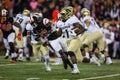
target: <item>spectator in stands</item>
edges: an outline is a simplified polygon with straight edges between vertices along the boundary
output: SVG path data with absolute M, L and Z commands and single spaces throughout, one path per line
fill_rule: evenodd
M 112 56 L 114 59 L 117 58 L 118 54 L 118 51 L 120 47 L 119 44 L 120 44 L 119 37 L 120 36 L 119 31 L 115 25 L 116 30 L 114 31 L 115 35 L 114 37 L 115 39 L 113 47 L 113 56 Z
M 35 10 L 38 6 L 38 1 L 37 0 L 33 0 L 29 2 L 31 3 L 29 5 L 33 12 L 35 11 Z
M 118 20 L 119 13 L 119 9 L 117 5 L 114 5 L 111 10 L 110 13 L 110 17 L 111 15 L 112 20 Z

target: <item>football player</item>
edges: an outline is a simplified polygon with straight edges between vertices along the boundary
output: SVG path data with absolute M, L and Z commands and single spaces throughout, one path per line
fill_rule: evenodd
M 40 59 L 40 55 L 43 60 L 47 71 L 51 71 L 51 68 L 49 64 L 48 65 L 49 59 L 49 50 L 47 44 L 47 40 L 48 42 L 46 35 L 47 37 L 47 30 L 46 30 L 44 25 L 43 24 L 43 18 L 42 17 L 39 13 L 35 13 L 32 17 L 30 23 L 27 24 L 26 28 L 28 36 L 31 37 L 31 41 L 33 49 L 33 53 L 34 53 L 36 57 L 37 55 L 37 60 Z
M 83 62 L 91 62 L 89 63 L 93 62 L 98 65 L 100 65 L 95 58 L 88 59 L 88 58 L 82 56 L 81 52 L 80 51 L 81 41 L 79 37 L 80 36 L 84 36 L 86 35 L 86 31 L 79 19 L 73 14 L 73 8 L 71 7 L 66 7 L 62 9 L 60 14 L 62 15 L 61 18 L 62 16 L 62 21 L 59 21 L 59 24 L 57 23 L 62 30 L 63 32 L 64 37 L 67 39 L 68 46 L 68 50 L 66 51 L 68 51 L 68 55 L 70 56 L 73 63 L 73 67 L 74 65 L 75 69 L 73 69 L 72 73 L 79 73 L 79 71 L 77 67 L 77 63 L 76 65 L 77 62 L 75 54 L 80 54 L 76 56 L 81 56 L 79 57 L 82 63 Z
M 80 22 L 74 14 L 73 7 L 69 6 L 68 7 L 64 7 L 61 11 L 60 13 L 62 18 L 62 21 L 64 25 L 60 26 L 61 28 L 62 26 L 63 32 L 63 33 L 67 33 L 64 35 L 66 37 L 67 41 L 69 44 L 68 45 L 68 49 L 67 50 L 68 54 L 70 57 L 73 64 L 73 68 L 72 72 L 73 74 L 80 73 L 80 72 L 77 65 L 77 61 L 75 53 L 78 51 L 80 51 L 79 48 L 80 44 L 80 40 L 77 35 L 77 33 L 80 33 L 84 32 L 84 30 L 81 26 L 81 31 L 77 31 L 77 32 L 76 34 L 75 30 L 77 30 L 77 27 L 75 26 L 79 26 L 81 23 Z
M 47 37 L 50 44 L 49 47 L 50 47 L 51 44 L 51 46 L 53 50 L 56 54 L 57 55 L 59 60 L 59 62 L 60 65 L 61 57 L 64 65 L 64 68 L 67 69 L 67 65 L 68 65 L 72 68 L 70 69 L 73 69 L 73 66 L 67 57 L 68 53 L 67 55 L 67 45 L 64 40 L 62 36 L 61 37 L 62 33 L 62 31 L 59 27 L 58 29 L 55 24 L 48 19 L 44 18 L 43 21 L 44 25 L 49 29 L 47 29 L 48 31 L 49 32 Z M 58 64 L 58 63 L 53 64 L 55 65 Z M 64 58 L 65 57 L 67 58 Z
M 25 29 L 26 25 L 30 20 L 30 11 L 26 9 L 24 10 L 23 10 L 22 14 L 17 14 L 15 18 L 14 23 L 15 27 L 22 27 L 20 28 L 22 29 L 17 32 L 16 30 L 17 36 L 18 39 L 16 39 L 17 41 L 16 40 L 18 47 L 19 45 L 19 50 L 20 54 L 18 58 L 18 60 L 22 60 L 23 58 L 23 51 L 25 54 L 27 62 L 28 61 L 30 61 L 30 57 L 29 50 L 27 46 L 27 37 L 26 39 L 27 31 Z M 23 41 L 23 42 L 22 43 L 22 41 Z
M 98 46 L 99 51 L 98 56 L 99 54 L 99 58 L 101 58 L 103 60 L 105 60 L 105 55 L 101 53 L 104 53 L 105 51 L 105 43 L 103 39 L 103 34 L 100 27 L 98 25 L 94 19 L 94 17 L 93 19 L 90 15 L 90 11 L 88 9 L 84 8 L 81 10 L 81 12 L 83 19 L 83 24 L 87 30 L 90 34 L 90 36 L 87 36 L 89 37 L 85 40 L 84 40 L 83 44 L 86 45 L 90 45 L 88 44 L 92 43 L 96 41 Z M 93 50 L 95 50 L 94 48 Z
M 6 50 L 7 49 L 6 53 L 7 57 L 5 57 L 6 60 L 9 56 L 10 55 L 11 55 L 12 63 L 15 63 L 16 61 L 17 54 L 16 54 L 14 45 L 15 41 L 15 32 L 13 28 L 13 25 L 14 21 L 12 17 L 9 17 L 9 13 L 7 9 L 3 8 L 0 10 L 0 20 L 1 28 L 3 35 L 3 39 Z

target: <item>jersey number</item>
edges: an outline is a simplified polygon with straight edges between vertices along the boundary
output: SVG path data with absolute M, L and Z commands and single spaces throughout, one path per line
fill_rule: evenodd
M 21 24 L 23 20 L 22 18 L 17 17 L 17 21 Z

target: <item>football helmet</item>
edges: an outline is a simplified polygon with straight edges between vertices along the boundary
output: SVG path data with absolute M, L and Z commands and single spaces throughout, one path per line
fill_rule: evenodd
M 30 16 L 30 11 L 26 9 L 24 10 L 23 10 L 22 14 L 25 16 Z
M 70 18 L 72 15 L 73 17 L 74 12 L 73 7 L 69 6 L 68 7 L 64 7 L 61 11 L 60 13 L 62 17 L 63 16 L 64 19 L 66 20 Z
M 42 13 L 34 13 L 33 17 L 34 16 L 39 17 L 43 17 Z
M 34 13 L 32 17 L 31 18 L 32 22 L 33 22 L 37 23 L 41 21 L 42 17 L 42 14 L 40 13 Z
M 82 16 L 90 16 L 90 11 L 86 8 L 82 8 L 81 12 Z

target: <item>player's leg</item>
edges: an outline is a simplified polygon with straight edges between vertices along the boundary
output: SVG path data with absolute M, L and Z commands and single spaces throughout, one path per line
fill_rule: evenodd
M 10 51 L 13 64 L 15 62 L 16 62 L 17 55 L 15 51 L 15 44 L 14 46 L 15 40 L 15 32 L 13 32 L 9 34 L 8 37 L 7 37 L 10 48 Z
M 41 45 L 40 49 L 41 53 L 42 58 L 43 57 L 46 70 L 47 71 L 51 71 L 51 68 L 49 64 L 49 58 L 50 60 L 49 54 L 49 50 L 47 46 L 45 46 Z
M 41 44 L 32 44 L 34 56 L 36 60 L 37 61 L 41 61 L 40 48 Z
M 25 36 L 23 36 L 23 41 L 24 51 L 26 58 L 27 61 L 30 61 L 30 57 L 29 48 L 27 46 L 28 42 L 27 44 L 27 37 Z
M 55 63 L 52 64 L 54 65 L 58 65 L 62 63 L 62 59 L 60 54 L 59 51 L 60 50 L 62 49 L 60 44 L 59 43 L 58 39 L 54 39 L 56 40 L 50 40 L 49 43 L 50 43 L 49 47 L 52 48 L 57 57 L 57 60 L 56 58 Z
M 77 65 L 77 59 L 75 53 L 79 48 L 80 50 L 80 42 L 79 44 L 80 39 L 77 37 L 73 39 L 70 41 L 69 47 L 68 45 L 68 49 L 67 52 L 68 50 L 68 55 L 69 55 L 73 64 L 73 69 L 72 73 L 76 73 L 74 74 L 79 73 L 80 73 L 80 72 Z
M 6 59 L 8 59 L 10 54 L 10 48 L 8 42 L 6 38 L 3 38 L 4 45 L 6 49 L 5 58 Z

